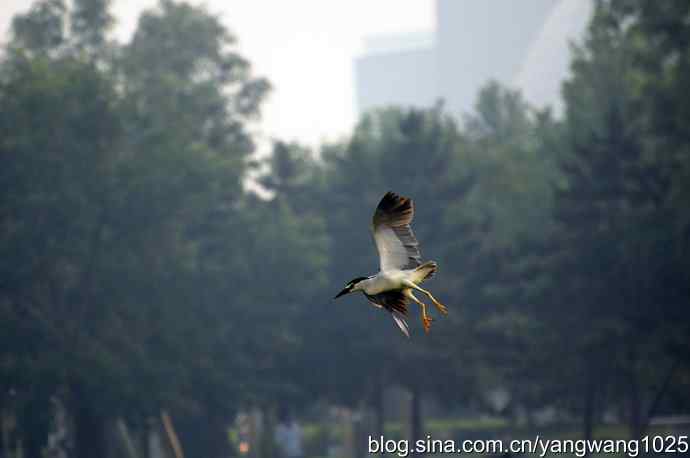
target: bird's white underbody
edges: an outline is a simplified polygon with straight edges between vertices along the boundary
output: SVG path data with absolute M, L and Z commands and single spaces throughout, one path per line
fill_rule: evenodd
M 395 270 L 382 271 L 371 277 L 356 284 L 353 290 L 361 290 L 369 295 L 373 295 L 392 290 L 416 289 L 417 284 L 421 282 L 426 274 L 416 269 L 404 270 Z

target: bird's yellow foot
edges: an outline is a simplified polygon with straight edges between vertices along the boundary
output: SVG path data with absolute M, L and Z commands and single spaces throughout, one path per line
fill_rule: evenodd
M 438 310 L 441 314 L 446 315 L 448 314 L 448 309 L 442 304 L 438 302 L 434 302 L 434 304 Z
M 422 322 L 425 332 L 427 333 L 430 331 L 431 323 L 433 320 L 431 317 L 427 316 L 423 316 L 422 318 Z

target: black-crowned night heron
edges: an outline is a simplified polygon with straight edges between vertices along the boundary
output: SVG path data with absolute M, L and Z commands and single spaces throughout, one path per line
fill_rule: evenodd
M 335 298 L 357 291 L 362 291 L 368 300 L 376 306 L 389 311 L 402 332 L 409 338 L 409 328 L 405 319 L 408 302 L 413 301 L 421 306 L 422 320 L 425 332 L 429 331 L 432 319 L 427 313 L 427 305 L 414 296 L 413 290 L 419 291 L 427 296 L 442 315 L 447 313 L 447 308 L 436 300 L 431 293 L 419 286 L 424 281 L 432 277 L 437 269 L 437 264 L 432 261 L 421 263 L 421 256 L 418 243 L 410 226 L 414 213 L 413 201 L 388 191 L 378 205 L 373 217 L 372 230 L 380 261 L 380 270 L 376 275 L 367 277 L 358 277 L 348 282 L 346 286 Z

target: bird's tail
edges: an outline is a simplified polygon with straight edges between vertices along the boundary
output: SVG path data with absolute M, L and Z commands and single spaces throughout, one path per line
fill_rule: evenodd
M 394 320 L 398 326 L 405 336 L 409 338 L 410 336 L 409 331 L 409 327 L 403 315 L 400 313 L 396 311 L 391 311 L 391 314 Z
M 432 261 L 428 261 L 415 269 L 415 283 L 419 284 L 420 283 L 429 279 L 433 277 L 436 272 L 438 267 L 436 262 Z

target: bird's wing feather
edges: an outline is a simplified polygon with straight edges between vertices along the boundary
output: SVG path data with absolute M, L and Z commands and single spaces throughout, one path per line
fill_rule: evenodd
M 394 320 L 398 326 L 405 336 L 409 338 L 410 337 L 409 328 L 409 327 L 406 321 L 402 316 L 397 316 L 399 315 L 395 312 L 391 312 L 391 314 Z
M 374 304 L 381 306 L 387 310 L 392 312 L 395 311 L 403 315 L 407 315 L 407 305 L 411 300 L 399 290 L 391 290 L 393 291 L 388 291 L 377 294 L 371 295 L 364 293 L 367 299 Z
M 408 324 L 405 319 L 407 312 L 407 305 L 411 299 L 399 291 L 394 290 L 372 295 L 365 294 L 368 300 L 377 306 L 384 308 L 390 312 L 394 320 L 400 329 L 408 338 L 410 337 Z
M 388 191 L 378 205 L 373 217 L 372 228 L 375 243 L 379 254 L 381 271 L 400 269 L 410 269 L 418 267 L 421 263 L 421 255 L 418 242 L 415 237 L 410 225 L 414 215 L 414 209 L 412 200 L 398 195 Z

